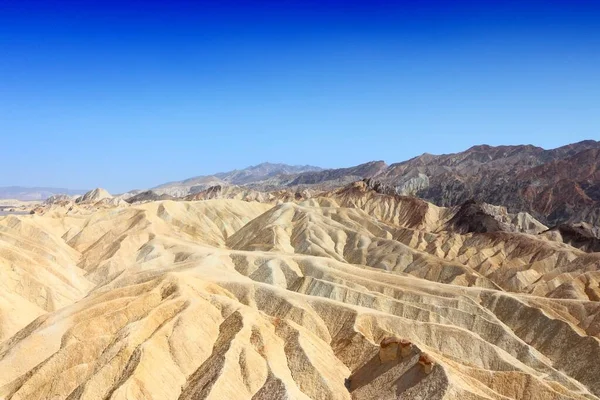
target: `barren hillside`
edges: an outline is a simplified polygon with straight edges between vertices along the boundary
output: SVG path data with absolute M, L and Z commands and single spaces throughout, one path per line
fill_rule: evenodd
M 15 399 L 514 399 L 594 399 L 600 397 L 600 271 L 600 253 L 587 253 L 562 242 L 560 235 L 539 234 L 547 229 L 530 216 L 506 213 L 506 209 L 475 203 L 445 209 L 415 198 L 377 193 L 367 182 L 360 182 L 305 198 L 267 198 L 225 199 L 223 193 L 202 201 L 153 201 L 138 205 L 100 200 L 96 204 L 67 202 L 46 205 L 34 215 L 0 217 L 0 398 Z M 232 197 L 248 196 L 232 190 Z M 484 221 L 486 229 L 472 229 Z

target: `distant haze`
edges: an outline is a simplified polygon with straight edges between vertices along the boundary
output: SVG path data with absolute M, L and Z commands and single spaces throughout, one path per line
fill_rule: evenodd
M 0 187 L 0 199 L 14 199 L 26 201 L 39 200 L 44 200 L 53 195 L 59 194 L 76 195 L 82 194 L 86 192 L 85 190 L 75 190 L 63 188 L 35 187 L 26 187 L 12 186 L 10 187 Z

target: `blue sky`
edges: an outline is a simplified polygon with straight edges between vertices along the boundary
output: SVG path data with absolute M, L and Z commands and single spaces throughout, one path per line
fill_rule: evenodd
M 53 186 L 85 189 L 101 186 L 113 192 L 153 186 L 168 181 L 244 167 L 266 161 L 340 168 L 372 160 L 399 161 L 424 153 L 459 152 L 475 144 L 532 144 L 550 148 L 585 139 L 600 139 L 600 7 L 591 1 L 488 1 L 336 2 L 330 1 L 208 2 L 0 0 L 0 146 L 0 185 Z

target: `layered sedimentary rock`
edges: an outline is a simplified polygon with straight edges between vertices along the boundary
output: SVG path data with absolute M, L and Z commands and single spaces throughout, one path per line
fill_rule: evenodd
M 0 399 L 445 399 L 595 399 L 600 397 L 600 272 L 600 255 L 586 252 L 528 228 L 538 224 L 483 205 L 479 210 L 509 229 L 457 229 L 457 214 L 469 227 L 471 215 L 456 208 L 439 207 L 415 198 L 386 194 L 364 181 L 340 189 L 290 200 L 248 201 L 219 198 L 199 201 L 160 201 L 129 205 L 51 207 L 40 215 L 0 217 L 0 269 L 2 290 L 0 318 Z

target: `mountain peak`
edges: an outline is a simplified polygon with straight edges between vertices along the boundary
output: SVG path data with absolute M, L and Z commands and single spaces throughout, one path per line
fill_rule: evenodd
M 322 170 L 322 168 L 314 166 L 308 165 L 291 165 L 283 163 L 273 163 L 267 161 L 256 165 L 250 166 L 241 170 L 235 170 L 237 171 L 260 170 L 260 169 L 274 171 L 274 172 L 279 170 L 284 171 L 288 171 L 292 170 L 297 171 L 315 171 Z

